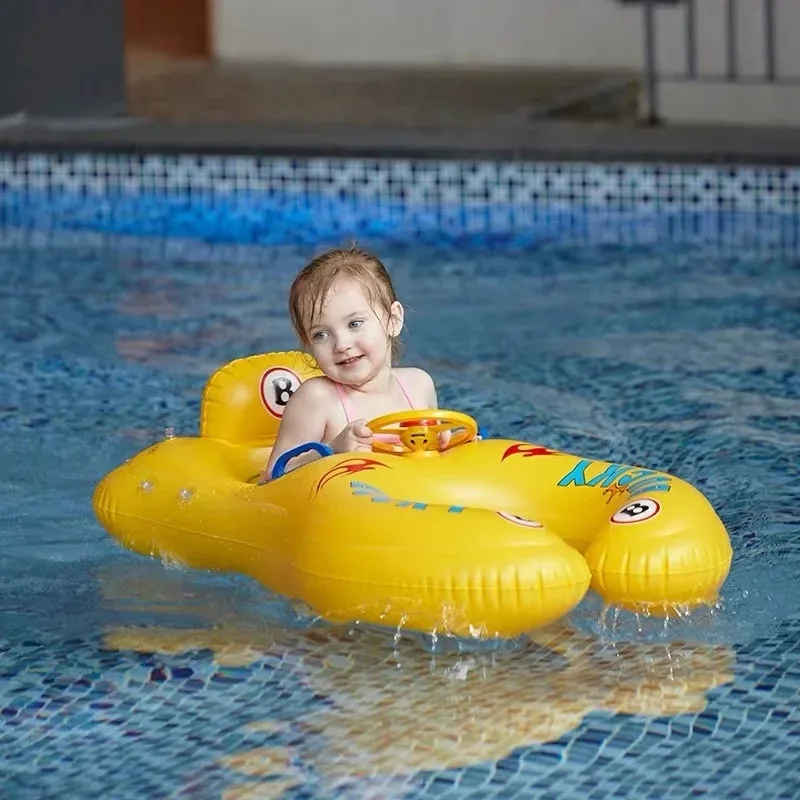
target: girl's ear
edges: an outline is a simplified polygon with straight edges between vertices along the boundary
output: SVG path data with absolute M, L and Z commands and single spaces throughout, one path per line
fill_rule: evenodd
M 388 330 L 389 336 L 392 338 L 399 336 L 402 330 L 404 322 L 404 309 L 402 305 L 399 301 L 394 301 L 390 308 L 390 314 Z

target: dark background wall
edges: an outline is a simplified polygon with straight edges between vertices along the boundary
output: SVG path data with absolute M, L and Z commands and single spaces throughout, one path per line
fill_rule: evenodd
M 125 112 L 123 0 L 0 0 L 0 116 L 25 111 L 29 116 L 52 117 L 77 117 L 93 115 L 117 115 Z

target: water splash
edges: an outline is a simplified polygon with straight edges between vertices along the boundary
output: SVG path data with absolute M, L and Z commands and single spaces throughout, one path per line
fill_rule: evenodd
M 669 603 L 657 613 L 644 605 L 634 610 L 629 610 L 618 605 L 604 603 L 598 596 L 589 596 L 569 617 L 569 622 L 581 630 L 592 633 L 604 641 L 627 641 L 647 643 L 651 642 L 694 641 L 699 642 L 720 641 L 720 636 L 723 632 L 720 625 L 720 612 L 725 607 L 722 596 L 715 601 L 693 606 L 683 603 Z

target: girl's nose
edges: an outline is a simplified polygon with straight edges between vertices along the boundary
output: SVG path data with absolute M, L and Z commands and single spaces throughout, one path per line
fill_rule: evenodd
M 352 337 L 348 334 L 336 334 L 334 342 L 334 350 L 337 352 L 344 352 L 352 347 Z

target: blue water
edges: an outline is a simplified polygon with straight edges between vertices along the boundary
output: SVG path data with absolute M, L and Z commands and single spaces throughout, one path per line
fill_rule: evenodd
M 380 248 L 407 308 L 406 362 L 427 368 L 437 380 L 441 405 L 469 412 L 495 434 L 539 442 L 571 452 L 670 471 L 702 488 L 729 528 L 736 554 L 720 607 L 668 625 L 606 610 L 591 597 L 557 629 L 499 648 L 461 652 L 456 645 L 367 630 L 323 628 L 244 578 L 190 572 L 127 554 L 105 535 L 93 518 L 89 500 L 95 481 L 121 461 L 167 433 L 194 434 L 203 382 L 221 363 L 244 354 L 296 346 L 284 309 L 292 276 L 316 250 L 311 246 L 243 246 L 73 233 L 35 234 L 0 230 L 0 648 L 0 793 L 4 797 L 382 798 L 419 797 L 797 797 L 800 793 L 800 347 L 800 267 L 792 251 L 722 250 L 709 245 L 536 245 L 504 251 L 398 244 Z

